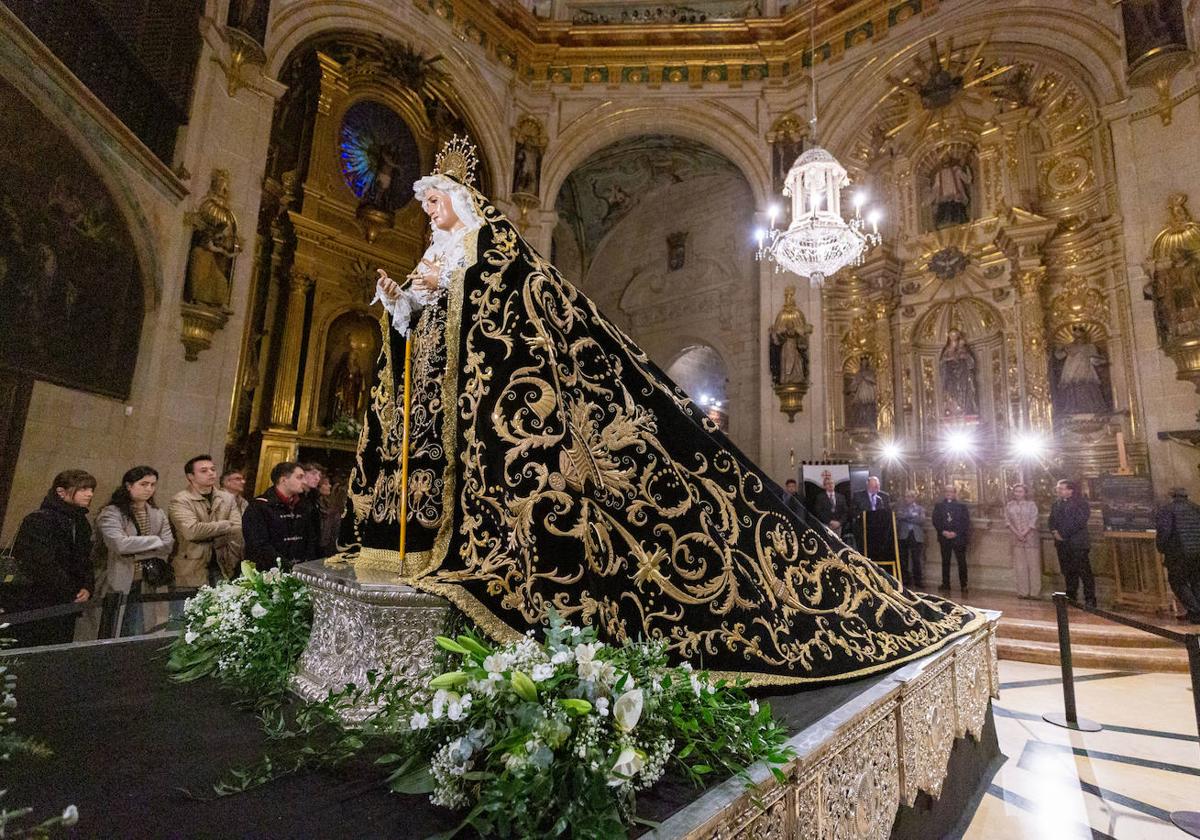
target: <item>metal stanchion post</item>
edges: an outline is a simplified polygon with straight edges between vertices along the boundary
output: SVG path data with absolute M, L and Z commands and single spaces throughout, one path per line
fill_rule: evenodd
M 1094 721 L 1078 718 L 1077 714 L 1073 678 L 1073 667 L 1069 631 L 1068 602 L 1066 594 L 1061 592 L 1054 594 L 1053 598 L 1056 610 L 1064 700 L 1064 713 L 1048 712 L 1042 716 L 1045 721 L 1061 727 L 1082 731 L 1093 732 L 1102 730 L 1102 726 Z
M 1200 635 L 1192 634 L 1187 639 L 1186 645 L 1189 661 L 1189 666 L 1198 730 L 1200 730 Z M 1194 837 L 1200 838 L 1200 812 L 1194 811 L 1175 811 L 1170 814 L 1171 822 L 1178 828 Z

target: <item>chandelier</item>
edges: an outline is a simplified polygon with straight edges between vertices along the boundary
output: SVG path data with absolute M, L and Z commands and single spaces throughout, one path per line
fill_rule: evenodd
M 834 156 L 817 144 L 802 153 L 792 165 L 785 179 L 783 195 L 791 198 L 791 223 L 782 231 L 775 227 L 780 208 L 773 206 L 769 209 L 770 228 L 757 231 L 757 260 L 768 260 L 774 263 L 777 271 L 784 269 L 809 279 L 815 286 L 845 266 L 861 264 L 868 249 L 880 243 L 878 224 L 882 214 L 877 210 L 871 210 L 864 221 L 862 210 L 867 198 L 865 192 L 858 191 L 853 198 L 854 218 L 847 221 L 841 213 L 841 192 L 850 183 L 847 171 Z M 817 121 L 817 92 L 815 72 L 815 2 L 813 5 L 810 33 L 812 63 L 810 67 L 812 116 L 810 134 L 815 144 Z
M 816 286 L 845 266 L 861 264 L 868 249 L 880 243 L 878 228 L 881 212 L 872 209 L 864 220 L 862 209 L 866 201 L 865 192 L 854 194 L 854 217 L 848 222 L 841 213 L 841 191 L 850 182 L 845 168 L 825 149 L 815 145 L 801 154 L 788 173 L 783 192 L 791 198 L 791 222 L 784 231 L 774 227 L 780 210 L 773 206 L 770 210 L 770 229 L 757 232 L 758 249 L 756 259 L 773 261 L 777 270 L 785 269 L 807 278 Z

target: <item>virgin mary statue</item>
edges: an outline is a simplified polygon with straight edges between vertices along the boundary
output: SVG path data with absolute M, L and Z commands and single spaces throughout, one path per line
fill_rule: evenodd
M 473 149 L 454 142 L 440 155 L 433 175 L 415 182 L 415 193 L 432 222 L 432 245 L 403 286 L 381 272 L 377 298 L 387 309 L 384 346 L 352 477 L 350 511 L 343 524 L 341 557 L 357 565 L 396 572 L 401 582 L 448 599 L 497 641 L 510 641 L 541 624 L 552 608 L 576 623 L 593 625 L 608 642 L 663 639 L 673 656 L 727 677 L 741 676 L 760 686 L 813 684 L 868 675 L 927 653 L 983 623 L 982 615 L 950 601 L 911 592 L 818 523 L 789 511 L 778 488 L 721 433 L 716 425 L 574 286 L 527 243 L 508 220 L 470 184 Z

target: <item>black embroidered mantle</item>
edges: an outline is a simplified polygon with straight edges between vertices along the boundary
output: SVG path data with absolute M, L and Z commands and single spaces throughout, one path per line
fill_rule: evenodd
M 484 226 L 467 237 L 467 266 L 443 297 L 445 355 L 438 366 L 441 413 L 417 448 L 438 450 L 415 487 L 410 463 L 410 501 L 440 491 L 440 519 L 418 521 L 418 512 L 432 507 L 410 504 L 407 553 L 401 568 L 398 550 L 399 438 L 403 420 L 404 338 L 387 324 L 380 376 L 360 441 L 343 541 L 346 560 L 396 572 L 414 587 L 448 598 L 497 640 L 512 640 L 543 620 L 551 606 L 573 622 L 595 625 L 609 642 L 650 638 L 666 639 L 674 656 L 723 675 L 743 675 L 759 685 L 816 683 L 862 676 L 913 659 L 982 624 L 982 615 L 952 602 L 911 592 L 815 522 L 801 521 L 780 502 L 779 491 L 637 347 L 531 247 L 488 201 L 473 193 Z M 414 328 L 414 359 L 435 333 Z M 413 373 L 413 394 L 429 392 Z

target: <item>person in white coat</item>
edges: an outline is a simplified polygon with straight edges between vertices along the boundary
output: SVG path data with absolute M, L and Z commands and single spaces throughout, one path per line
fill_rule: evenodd
M 95 523 L 106 550 L 105 591 L 121 594 L 116 619 L 121 636 L 137 635 L 166 621 L 166 603 L 150 603 L 145 610 L 140 602 L 129 602 L 129 595 L 166 591 L 171 568 L 170 557 L 175 541 L 166 513 L 154 504 L 154 495 L 158 480 L 158 472 L 149 466 L 137 466 L 126 472 L 119 487 L 113 493 L 110 501 L 100 512 Z

